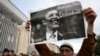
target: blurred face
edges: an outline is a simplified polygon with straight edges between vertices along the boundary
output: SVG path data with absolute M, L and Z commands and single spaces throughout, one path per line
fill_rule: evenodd
M 71 49 L 67 47 L 62 47 L 60 51 L 61 56 L 73 56 L 73 53 Z
M 31 56 L 35 56 L 35 52 L 33 52 L 32 51 Z
M 55 28 L 59 27 L 59 19 L 61 18 L 59 18 L 57 10 L 51 10 L 53 11 L 49 11 L 46 15 L 45 17 L 46 21 L 46 23 L 45 21 L 46 26 L 53 28 Z
M 11 56 L 14 54 L 10 51 L 9 54 Z
M 8 56 L 9 54 L 9 52 L 4 52 L 4 56 Z

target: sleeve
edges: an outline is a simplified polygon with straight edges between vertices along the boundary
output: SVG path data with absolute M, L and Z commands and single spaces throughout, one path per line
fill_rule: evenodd
M 41 56 L 54 56 L 54 53 L 50 51 L 50 50 L 47 46 L 46 44 L 39 44 L 34 46 L 36 47 L 36 48 Z
M 93 34 L 89 35 L 91 34 L 88 34 L 88 38 L 84 39 L 82 44 L 81 48 L 78 53 L 77 56 L 93 56 L 94 52 L 94 48 L 96 41 L 94 32 Z

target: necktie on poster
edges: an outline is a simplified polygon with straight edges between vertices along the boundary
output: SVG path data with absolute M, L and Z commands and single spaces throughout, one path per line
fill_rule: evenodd
M 52 34 L 49 38 L 50 39 L 55 39 L 56 35 Z

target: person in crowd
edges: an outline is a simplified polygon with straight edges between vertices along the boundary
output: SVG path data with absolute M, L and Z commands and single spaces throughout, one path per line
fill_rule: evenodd
M 9 56 L 16 56 L 16 55 L 13 50 L 9 50 Z
M 32 51 L 31 56 L 36 56 L 36 52 L 34 51 Z
M 9 56 L 9 51 L 6 47 L 3 51 L 3 55 L 1 56 Z

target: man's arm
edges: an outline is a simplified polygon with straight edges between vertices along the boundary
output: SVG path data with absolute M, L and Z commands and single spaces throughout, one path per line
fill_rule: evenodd
M 93 32 L 94 22 L 96 18 L 97 15 L 96 14 L 91 8 L 86 8 L 88 9 L 84 9 L 83 12 L 83 13 L 86 18 L 86 19 L 88 26 L 87 30 L 88 38 L 84 39 L 80 50 L 77 55 L 78 56 L 93 56 L 94 52 L 94 46 L 96 42 L 95 38 L 95 34 Z
M 94 21 L 95 21 L 97 15 L 96 14 L 90 7 L 88 8 L 83 10 L 84 15 L 85 15 L 88 26 L 87 32 L 89 33 L 87 34 L 92 34 L 93 32 Z

